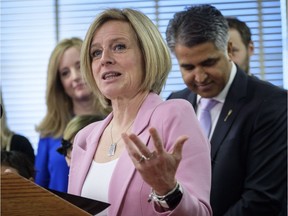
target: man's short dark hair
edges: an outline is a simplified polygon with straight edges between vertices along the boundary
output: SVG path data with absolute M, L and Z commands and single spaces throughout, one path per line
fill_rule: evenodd
M 252 35 L 250 29 L 246 24 L 245 22 L 239 20 L 238 18 L 234 17 L 226 17 L 226 19 L 228 23 L 230 29 L 234 29 L 239 32 L 239 33 L 241 37 L 242 42 L 244 43 L 245 47 L 248 47 L 250 42 L 253 40 L 251 39 Z

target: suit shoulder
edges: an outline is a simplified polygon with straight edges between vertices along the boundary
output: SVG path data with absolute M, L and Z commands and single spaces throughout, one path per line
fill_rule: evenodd
M 179 91 L 172 92 L 168 97 L 167 100 L 169 99 L 178 98 L 182 98 L 187 99 L 190 94 L 191 94 L 193 93 L 189 90 L 191 89 L 185 88 Z
M 271 83 L 267 81 L 259 80 L 261 79 L 251 77 L 248 81 L 250 87 L 247 88 L 251 89 L 248 91 L 252 92 L 251 91 L 258 95 L 261 95 L 266 98 L 282 98 L 287 100 L 287 90 L 286 90 Z

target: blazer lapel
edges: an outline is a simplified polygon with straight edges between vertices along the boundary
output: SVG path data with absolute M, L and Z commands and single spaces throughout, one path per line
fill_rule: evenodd
M 117 215 L 121 209 L 121 205 L 124 200 L 123 198 L 127 192 L 130 183 L 133 177 L 137 172 L 133 163 L 129 156 L 127 151 L 125 150 L 121 156 L 115 168 L 110 182 L 109 189 L 109 203 L 113 203 L 109 209 L 109 215 Z M 148 144 L 150 137 L 148 130 L 143 131 L 149 126 L 150 119 L 154 110 L 155 110 L 156 106 L 162 102 L 161 98 L 157 95 L 151 92 L 144 101 L 139 110 L 132 127 L 131 132 L 137 135 L 141 139 L 143 143 Z
M 104 120 L 102 124 L 98 126 L 98 125 L 90 132 L 86 139 L 86 141 L 82 147 L 83 151 L 78 153 L 83 155 L 79 156 L 79 161 L 82 161 L 78 168 L 79 170 L 78 175 L 79 181 L 80 181 L 78 185 L 80 185 L 78 193 L 81 194 L 81 190 L 89 170 L 98 145 L 100 137 L 102 134 L 104 130 L 111 120 L 112 116 L 112 114 L 108 114 L 110 115 Z M 87 145 L 87 143 L 95 143 L 92 145 Z
M 232 126 L 235 121 L 237 116 L 241 109 L 244 104 L 245 99 L 247 92 L 247 78 L 244 73 L 237 68 L 237 72 L 234 80 L 231 85 L 231 86 L 227 95 L 222 109 L 216 126 L 211 140 L 211 154 L 212 162 L 215 157 L 218 150 L 221 145 L 221 144 L 227 135 Z M 241 91 L 238 90 L 241 89 Z

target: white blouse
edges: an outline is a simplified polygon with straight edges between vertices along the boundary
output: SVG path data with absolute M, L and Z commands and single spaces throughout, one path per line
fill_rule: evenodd
M 109 186 L 112 175 L 112 174 L 117 163 L 118 159 L 116 159 L 106 163 L 98 163 L 93 160 L 92 162 L 86 178 L 83 185 L 81 193 L 81 196 L 100 201 L 108 203 L 108 194 Z M 96 215 L 98 216 L 107 215 L 107 209 L 104 210 L 104 211 Z

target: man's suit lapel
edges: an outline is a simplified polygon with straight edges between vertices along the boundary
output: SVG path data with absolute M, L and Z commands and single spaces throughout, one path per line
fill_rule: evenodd
M 195 94 L 189 94 L 187 100 L 188 98 L 188 100 L 192 105 L 196 113 L 197 107 L 197 95 Z
M 247 77 L 243 72 L 238 69 L 234 80 L 231 86 L 227 95 L 222 109 L 211 140 L 211 155 L 212 161 L 216 155 L 219 148 L 220 147 L 232 126 L 235 122 L 236 118 L 238 115 L 244 103 L 247 92 Z
M 188 94 L 186 100 L 188 100 L 192 105 L 196 113 L 197 105 L 197 95 L 191 92 L 192 93 Z
M 192 105 L 196 113 L 197 105 L 197 94 L 196 94 L 192 92 L 190 91 L 192 90 L 188 90 L 191 92 L 186 96 L 180 98 L 182 98 L 188 100 Z

